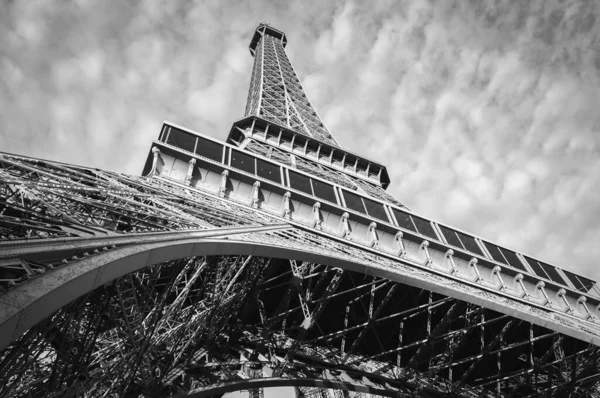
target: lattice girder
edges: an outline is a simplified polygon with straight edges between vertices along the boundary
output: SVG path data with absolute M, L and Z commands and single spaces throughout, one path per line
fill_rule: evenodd
M 253 53 L 255 58 L 245 116 L 254 115 L 290 128 L 301 134 L 314 137 L 337 146 L 337 143 L 331 134 L 327 129 L 309 101 L 293 68 L 285 53 L 284 46 L 285 37 L 263 26 L 257 29 L 257 33 L 260 37 L 259 42 L 254 45 Z

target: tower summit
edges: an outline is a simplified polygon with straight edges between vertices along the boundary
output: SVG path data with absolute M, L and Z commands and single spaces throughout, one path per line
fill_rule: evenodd
M 262 38 L 267 34 L 281 41 L 284 49 L 287 43 L 287 39 L 285 33 L 272 27 L 265 23 L 260 23 L 256 29 L 250 43 L 249 48 L 251 55 L 255 56 L 257 47 Z
M 286 35 L 262 23 L 255 31 L 249 48 L 255 57 L 245 117 L 234 122 L 225 143 L 166 121 L 152 146 L 140 177 L 0 152 L 0 396 L 210 397 L 247 389 L 252 397 L 260 397 L 264 387 L 289 386 L 300 397 L 325 397 L 369 394 L 385 396 L 476 397 L 600 396 L 600 292 L 595 281 L 416 214 L 385 191 L 390 181 L 385 166 L 340 147 L 311 106 L 285 53 Z

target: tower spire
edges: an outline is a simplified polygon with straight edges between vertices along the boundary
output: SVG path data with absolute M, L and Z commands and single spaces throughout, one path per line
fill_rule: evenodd
M 256 29 L 249 47 L 251 53 L 255 58 L 246 108 L 245 116 L 257 116 L 286 127 L 306 136 L 313 137 L 329 144 L 340 146 L 328 130 L 308 99 L 300 82 L 285 52 L 287 41 L 286 34 L 262 22 Z

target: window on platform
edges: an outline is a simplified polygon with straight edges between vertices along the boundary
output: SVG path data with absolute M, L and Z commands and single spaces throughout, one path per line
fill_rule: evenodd
M 563 269 L 563 272 L 572 283 L 575 287 L 578 290 L 586 293 L 590 291 L 595 284 L 595 281 L 592 280 L 573 273 Z
M 425 219 L 412 215 L 411 216 L 416 227 L 418 232 L 423 235 L 435 240 L 438 240 L 437 236 L 431 224 L 431 222 Z
M 330 202 L 337 203 L 337 199 L 335 194 L 333 185 L 317 180 L 296 172 L 289 170 L 289 186 L 292 188 Z
M 166 143 L 175 146 L 179 148 L 193 153 L 195 149 L 197 136 L 174 128 L 171 128 L 168 138 Z
M 507 260 L 508 265 L 515 267 L 515 268 L 520 269 L 525 271 L 525 269 L 515 252 L 512 251 L 504 248 L 499 248 L 499 249 Z
M 521 262 L 518 258 L 515 252 L 509 250 L 504 248 L 501 248 L 493 244 L 483 241 L 484 244 L 491 256 L 494 260 L 503 264 L 511 266 L 515 268 L 523 271 L 527 271 Z
M 415 232 L 417 232 L 416 228 L 409 214 L 406 213 L 394 208 L 392 208 L 392 210 L 397 221 L 399 226 L 405 229 Z
M 279 184 L 281 184 L 281 178 L 280 167 L 276 165 L 258 158 L 256 159 L 257 165 L 257 176 L 270 180 Z
M 560 275 L 556 269 L 556 268 L 550 265 L 537 260 L 535 260 L 529 257 L 524 257 L 531 266 L 534 271 L 538 276 L 546 278 L 553 281 L 564 285 L 565 283 L 564 279 Z
M 215 161 L 222 162 L 222 157 L 223 149 L 224 145 L 198 136 L 198 140 L 195 152 L 198 155 Z
M 313 179 L 312 178 L 312 182 L 314 193 L 314 195 L 322 199 L 326 200 L 330 202 L 337 203 L 337 201 L 333 186 L 329 184 Z
M 310 195 L 314 195 L 313 194 L 310 182 L 310 178 L 302 174 L 297 173 L 293 171 L 289 170 L 290 187 L 294 189 L 305 193 Z
M 247 154 L 234 150 L 232 150 L 231 159 L 231 166 L 235 168 L 239 169 L 252 174 L 256 174 L 255 165 L 255 158 Z
M 483 254 L 476 241 L 474 237 L 467 235 L 463 233 L 444 226 L 438 224 L 439 227 L 446 239 L 448 243 L 456 247 L 461 248 L 465 250 L 478 255 L 483 256 Z
M 367 198 L 362 198 L 368 214 L 372 217 L 388 222 L 388 218 L 384 208 L 382 204 Z
M 365 208 L 360 196 L 357 195 L 346 191 L 343 192 L 346 205 L 346 207 L 350 209 L 364 214 L 366 213 Z

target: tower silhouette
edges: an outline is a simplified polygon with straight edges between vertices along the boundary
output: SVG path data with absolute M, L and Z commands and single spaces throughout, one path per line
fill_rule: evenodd
M 165 121 L 152 146 L 141 177 L 4 153 L 0 159 L 0 396 L 140 397 L 169 396 L 209 397 L 243 389 L 258 397 L 266 387 L 293 386 L 297 396 L 381 396 L 470 397 L 598 396 L 600 328 L 598 323 L 600 292 L 594 281 L 418 215 L 386 192 L 390 179 L 385 166 L 340 147 L 309 102 L 285 52 L 286 34 L 261 23 L 253 34 L 249 50 L 255 58 L 244 119 L 234 122 L 225 143 Z

